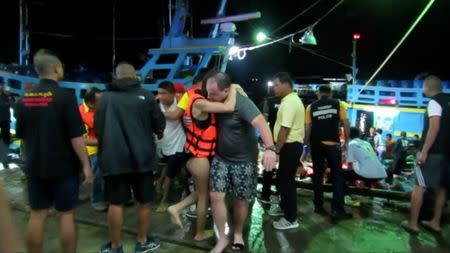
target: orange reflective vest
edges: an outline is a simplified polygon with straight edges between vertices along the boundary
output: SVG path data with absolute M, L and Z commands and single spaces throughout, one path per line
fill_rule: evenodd
M 199 99 L 205 99 L 203 96 L 195 92 L 195 89 L 190 89 L 185 92 L 189 92 L 189 100 L 187 110 L 185 113 L 185 117 L 189 117 L 192 118 L 192 123 L 186 127 L 186 141 L 185 146 L 188 151 L 195 157 L 200 157 L 202 158 L 216 155 L 215 154 L 216 142 L 217 135 L 216 122 L 215 115 L 211 113 L 208 119 L 209 123 L 206 128 L 204 126 L 203 128 L 199 127 L 192 115 L 192 108 L 195 101 Z

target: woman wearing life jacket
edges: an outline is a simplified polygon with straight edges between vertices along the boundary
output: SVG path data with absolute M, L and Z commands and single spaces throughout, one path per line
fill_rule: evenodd
M 208 192 L 210 163 L 209 159 L 215 155 L 215 150 L 217 133 L 215 124 L 216 122 L 214 113 L 230 113 L 234 111 L 236 102 L 236 91 L 243 92 L 239 85 L 232 85 L 229 91 L 231 95 L 222 103 L 207 101 L 206 82 L 209 75 L 206 75 L 202 85 L 202 89 L 188 89 L 189 100 L 187 109 L 184 113 L 184 117 L 192 119 L 184 122 L 189 122 L 186 126 L 186 142 L 185 147 L 192 156 L 186 164 L 188 170 L 194 178 L 195 186 L 195 191 L 178 203 L 169 207 L 168 211 L 171 217 L 173 223 L 183 227 L 180 217 L 182 210 L 195 203 L 197 204 L 196 212 L 197 216 L 196 233 L 194 239 L 198 241 L 206 239 L 204 233 L 204 229 L 206 221 L 206 215 L 208 199 Z

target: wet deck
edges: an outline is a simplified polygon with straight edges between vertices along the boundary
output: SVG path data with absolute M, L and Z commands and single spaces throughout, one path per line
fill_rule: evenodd
M 328 218 L 313 213 L 310 191 L 299 191 L 298 204 L 300 228 L 285 232 L 276 231 L 272 228 L 271 224 L 274 219 L 266 214 L 270 206 L 263 206 L 257 201 L 253 202 L 251 213 L 246 226 L 246 247 L 249 252 L 387 252 L 424 252 L 428 253 L 441 252 L 450 252 L 450 234 L 449 213 L 447 209 L 446 216 L 447 222 L 443 227 L 443 234 L 438 237 L 424 231 L 417 236 L 411 236 L 400 228 L 398 224 L 407 217 L 408 204 L 404 202 L 388 201 L 377 198 L 361 198 L 362 205 L 357 208 L 347 207 L 347 210 L 353 213 L 355 219 L 338 222 L 333 222 Z M 171 224 L 167 213 L 160 213 L 152 212 L 152 232 L 161 237 L 163 243 L 178 245 L 178 248 L 171 248 L 178 252 L 181 246 L 182 252 L 205 251 L 211 250 L 215 242 L 210 221 L 208 227 L 211 238 L 202 242 L 193 241 L 193 232 L 195 220 L 187 218 L 184 219 L 186 230 L 181 230 Z M 24 183 L 21 179 L 21 171 L 17 170 L 0 170 L 0 175 L 6 183 L 13 207 L 17 210 L 27 211 Z M 92 231 L 106 228 L 106 215 L 95 211 L 91 208 L 88 198 L 88 192 L 85 188 L 81 193 L 80 200 L 81 204 L 77 212 L 77 221 L 81 224 L 91 227 Z M 135 234 L 135 212 L 133 207 L 127 207 L 125 214 L 125 224 L 124 231 L 130 235 Z M 90 237 L 81 235 L 79 240 Z M 152 205 L 154 210 L 157 205 Z M 329 210 L 329 205 L 324 206 Z

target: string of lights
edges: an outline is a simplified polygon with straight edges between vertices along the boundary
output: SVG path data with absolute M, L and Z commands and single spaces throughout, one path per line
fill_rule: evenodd
M 304 28 L 292 33 L 288 34 L 276 39 L 273 39 L 267 42 L 261 44 L 253 45 L 242 47 L 235 45 L 231 46 L 228 50 L 228 54 L 229 60 L 237 59 L 241 60 L 245 58 L 247 54 L 247 51 L 251 51 L 257 49 L 269 46 L 273 44 L 281 42 L 288 39 L 292 41 L 295 36 L 304 33 L 297 44 L 301 45 L 308 44 L 315 45 L 317 44 L 312 31 L 315 26 L 336 9 L 340 5 L 346 0 L 341 0 L 337 3 L 323 15 L 312 24 Z

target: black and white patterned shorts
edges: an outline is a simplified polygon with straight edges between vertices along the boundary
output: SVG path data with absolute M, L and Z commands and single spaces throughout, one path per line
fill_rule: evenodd
M 230 193 L 233 197 L 245 200 L 249 202 L 253 200 L 256 196 L 257 182 L 257 164 L 253 162 L 236 164 L 232 163 L 228 163 L 215 156 L 212 163 L 210 173 L 210 192 L 217 192 Z

